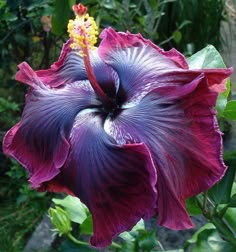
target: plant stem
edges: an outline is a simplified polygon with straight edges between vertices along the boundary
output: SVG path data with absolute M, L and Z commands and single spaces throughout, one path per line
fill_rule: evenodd
M 70 233 L 68 234 L 67 235 L 67 236 L 70 240 L 76 244 L 86 246 L 90 246 L 90 244 L 86 242 L 81 241 L 77 239 Z M 109 245 L 114 248 L 121 249 L 121 245 L 118 244 L 114 242 L 111 243 L 113 244 Z
M 112 242 L 111 247 L 119 249 L 121 249 L 122 246 L 114 242 Z
M 236 239 L 230 228 L 228 227 L 227 223 L 224 222 L 224 219 L 221 218 L 216 211 L 213 214 L 208 211 L 207 212 L 206 206 L 208 199 L 211 204 L 211 205 L 214 209 L 216 207 L 214 203 L 209 200 L 206 193 L 204 193 L 204 196 L 203 201 L 198 198 L 200 197 L 196 197 L 197 200 L 202 210 L 203 216 L 208 219 L 208 220 L 214 224 L 217 230 L 221 235 L 224 239 L 234 246 L 236 246 Z
M 159 246 L 161 250 L 161 251 L 165 251 L 164 247 L 163 246 L 159 240 L 157 241 Z
M 68 233 L 67 236 L 70 240 L 76 244 L 80 245 L 89 246 L 89 243 L 78 240 L 70 233 Z
M 208 193 L 206 190 L 204 193 L 203 206 L 203 214 L 206 214 L 208 211 L 207 206 L 207 202 L 208 196 L 207 198 Z

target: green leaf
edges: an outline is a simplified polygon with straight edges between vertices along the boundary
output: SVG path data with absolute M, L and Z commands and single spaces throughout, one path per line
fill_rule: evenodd
M 191 239 L 190 239 L 185 242 L 188 244 L 196 243 L 196 242 L 198 239 L 199 234 L 205 230 L 209 230 L 216 229 L 214 225 L 212 223 L 208 223 L 206 224 L 194 233 L 194 234 Z
M 224 176 L 221 181 L 214 185 L 208 192 L 208 196 L 217 204 L 224 204 L 229 203 L 230 200 L 232 187 L 234 180 L 236 170 L 236 166 L 232 166 L 229 166 Z
M 192 198 L 188 198 L 186 201 L 186 207 L 189 214 L 189 215 L 193 215 L 191 216 L 201 214 L 202 212 L 201 208 L 200 208 L 197 200 L 196 197 L 190 197 Z
M 179 44 L 182 38 L 182 34 L 179 30 L 175 30 L 177 31 L 174 31 L 173 36 L 174 41 L 178 44 Z
M 214 46 L 210 45 L 207 46 L 187 59 L 189 66 L 190 69 L 202 69 L 211 68 L 226 68 L 226 66 L 220 54 L 215 48 Z
M 62 34 L 65 30 L 71 14 L 72 14 L 72 10 L 71 8 L 74 3 L 75 5 L 75 0 L 56 0 L 55 3 L 55 7 L 52 19 L 52 31 L 57 35 L 58 35 Z
M 132 230 L 128 232 L 124 232 L 119 235 L 123 240 L 127 241 L 132 242 L 134 241 L 136 236 L 138 235 L 138 231 L 140 231 L 145 230 L 145 226 L 144 221 L 142 218 L 133 228 Z
M 6 111 L 10 113 L 10 111 L 19 111 L 19 105 L 17 103 L 10 101 L 9 101 L 4 98 L 1 98 L 0 96 L 0 113 Z
M 235 219 L 236 213 L 236 208 L 228 208 L 226 212 L 223 217 L 234 230 L 236 230 L 236 217 Z
M 113 1 L 111 0 L 106 0 L 108 1 L 104 1 L 102 5 L 104 8 L 111 10 L 115 8 L 115 5 Z
M 133 236 L 128 232 L 124 232 L 120 234 L 119 237 L 128 242 L 134 242 L 135 240 L 134 236 Z
M 53 15 L 54 10 L 55 9 L 50 6 L 48 6 L 45 8 L 44 9 L 42 13 L 42 16 L 49 16 Z
M 218 95 L 218 96 L 216 104 L 216 109 L 218 113 L 218 115 L 217 113 L 218 118 L 222 116 L 224 116 L 224 112 L 225 108 L 227 105 L 228 99 L 227 99 L 230 92 L 231 83 L 229 78 L 226 83 L 226 90 Z
M 128 252 L 126 251 L 132 252 L 136 252 L 137 250 L 137 245 L 136 247 L 135 243 L 131 242 L 124 242 L 122 245 L 120 252 Z
M 88 210 L 86 206 L 76 197 L 70 196 L 70 195 L 62 199 L 52 199 L 53 202 L 57 205 L 64 207 L 68 214 L 71 221 L 75 222 L 80 224 L 84 222 L 87 217 Z
M 136 231 L 145 230 L 145 224 L 143 219 L 139 219 L 141 220 L 133 227 L 134 228 L 130 231 L 131 233 Z
M 232 186 L 231 196 L 234 196 L 232 195 L 236 194 L 236 182 L 234 182 Z
M 0 0 L 0 8 L 4 8 L 2 7 L 6 8 L 6 1 L 4 0 Z
M 69 7 L 72 9 L 72 6 L 76 4 L 76 0 L 68 0 Z
M 93 216 L 89 215 L 80 226 L 80 234 L 89 235 L 93 234 L 93 224 L 92 217 Z
M 235 120 L 236 120 L 236 100 L 231 100 L 233 101 L 229 101 L 227 104 L 223 113 L 223 115 L 226 119 Z
M 12 22 L 13 21 L 15 21 L 19 18 L 17 16 L 9 12 L 7 12 L 3 14 L 1 18 L 1 20 Z
M 221 251 L 228 252 L 233 252 L 235 251 L 232 245 L 222 239 L 219 235 L 214 225 L 210 223 L 208 223 L 201 228 L 194 234 L 192 238 L 187 241 L 185 245 L 185 249 L 187 249 L 190 244 L 192 244 L 191 251 L 194 252 L 223 252 Z M 194 243 L 194 248 L 193 246 Z
M 150 232 L 144 231 L 140 234 L 142 235 L 139 235 L 138 239 L 138 243 L 139 247 L 145 251 L 151 251 L 154 247 L 158 246 L 158 243 L 155 231 L 154 232 Z
M 231 198 L 229 203 L 229 207 L 231 207 L 236 208 L 236 194 L 234 194 Z
M 221 238 L 216 230 L 210 229 L 212 230 L 205 230 L 199 234 L 198 239 L 196 243 L 196 245 L 192 250 L 192 252 L 223 252 L 221 251 L 228 252 L 235 252 L 235 248 L 232 245 L 225 241 Z
M 224 160 L 231 163 L 235 163 L 233 164 L 236 165 L 236 150 L 232 150 L 230 151 L 225 151 L 224 154 Z

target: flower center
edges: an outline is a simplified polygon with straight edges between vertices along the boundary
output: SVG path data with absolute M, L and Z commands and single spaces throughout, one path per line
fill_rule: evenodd
M 113 116 L 118 115 L 116 114 L 120 111 L 120 107 L 117 103 L 115 99 L 110 99 L 110 102 L 106 104 L 103 104 L 103 111 L 108 115 Z
M 93 17 L 90 17 L 87 13 L 86 15 L 87 8 L 82 5 L 83 4 L 73 5 L 73 10 L 76 16 L 74 20 L 69 20 L 68 27 L 68 32 L 71 39 L 73 41 L 70 46 L 72 49 L 80 51 L 78 52 L 83 58 L 88 78 L 95 92 L 104 104 L 110 104 L 111 102 L 108 96 L 104 92 L 101 88 L 96 79 L 91 63 L 89 54 L 89 50 L 93 50 L 95 48 L 94 45 L 97 41 L 98 29 L 95 22 Z

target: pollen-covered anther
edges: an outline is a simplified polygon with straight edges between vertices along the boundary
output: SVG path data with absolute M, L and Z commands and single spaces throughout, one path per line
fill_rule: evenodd
M 71 39 L 73 39 L 73 43 L 70 45 L 72 49 L 75 49 L 80 50 L 81 53 L 83 53 L 83 48 L 87 47 L 89 49 L 94 49 L 94 45 L 96 44 L 97 40 L 98 30 L 97 26 L 93 17 L 91 17 L 87 14 L 82 14 L 84 15 L 76 15 L 76 16 L 74 20 L 69 20 L 68 27 L 68 32 Z

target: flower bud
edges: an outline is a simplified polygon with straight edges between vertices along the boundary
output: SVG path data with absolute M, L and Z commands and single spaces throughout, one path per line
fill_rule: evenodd
M 81 16 L 86 14 L 87 10 L 88 9 L 84 6 L 82 6 L 84 5 L 80 3 L 76 5 L 72 5 L 74 6 L 72 8 L 75 14 L 76 15 L 77 15 Z
M 54 232 L 55 230 L 58 234 L 59 232 L 59 236 L 70 233 L 72 229 L 71 225 L 71 221 L 67 212 L 61 208 L 59 207 L 54 208 L 50 208 L 49 211 L 49 216 L 54 227 L 55 227 Z

